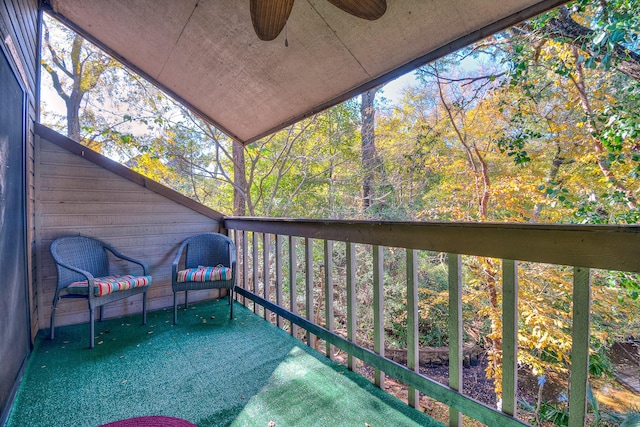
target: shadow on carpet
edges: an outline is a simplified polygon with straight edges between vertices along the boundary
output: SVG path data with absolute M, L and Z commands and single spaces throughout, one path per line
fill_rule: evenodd
M 437 426 L 442 425 L 377 388 L 366 379 L 329 360 L 241 305 L 234 306 L 234 321 L 228 318 L 229 307 L 225 300 L 197 304 L 179 313 L 179 325 L 172 325 L 172 308 L 149 313 L 147 325 L 142 327 L 140 315 L 96 323 L 96 348 L 87 350 L 88 328 L 86 324 L 56 328 L 55 341 L 45 339 L 47 330 L 40 333 L 7 422 L 7 427 L 30 426 L 95 426 L 132 417 L 160 415 L 182 418 L 201 426 L 365 426 Z

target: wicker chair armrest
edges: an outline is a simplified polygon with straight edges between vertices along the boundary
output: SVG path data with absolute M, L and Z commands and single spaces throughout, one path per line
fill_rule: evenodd
M 54 261 L 61 267 L 77 273 L 82 275 L 86 277 L 89 288 L 89 295 L 93 294 L 94 281 L 94 277 L 92 273 L 88 271 L 78 268 L 66 263 L 59 260 Z
M 179 248 L 178 249 L 175 257 L 172 264 L 172 282 L 176 281 L 178 269 L 178 265 L 182 256 L 184 250 L 189 243 L 190 239 L 186 239 L 188 240 L 183 241 Z
M 141 267 L 143 271 L 143 275 L 147 276 L 148 267 L 146 263 L 136 259 L 130 257 L 123 254 L 117 250 L 113 247 L 108 245 L 104 245 L 105 249 L 109 250 L 115 257 L 122 259 L 140 266 Z

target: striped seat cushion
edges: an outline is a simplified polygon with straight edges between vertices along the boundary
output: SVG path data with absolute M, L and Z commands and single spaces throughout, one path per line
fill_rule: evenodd
M 220 281 L 232 280 L 232 269 L 221 265 L 215 267 L 199 266 L 198 268 L 194 268 L 182 270 L 177 273 L 177 282 L 197 282 Z
M 141 276 L 125 275 L 123 276 L 114 276 L 96 277 L 94 281 L 95 286 L 94 291 L 94 296 L 103 296 L 114 292 L 143 287 L 151 285 L 151 276 Z M 67 288 L 67 292 L 73 294 L 84 295 L 88 295 L 88 284 L 87 280 L 72 283 Z

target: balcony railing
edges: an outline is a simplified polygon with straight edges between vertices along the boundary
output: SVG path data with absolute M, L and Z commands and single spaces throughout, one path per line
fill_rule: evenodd
M 518 261 L 573 266 L 572 344 L 569 389 L 569 427 L 583 426 L 586 418 L 589 359 L 591 284 L 591 268 L 640 273 L 640 226 L 594 226 L 470 223 L 436 223 L 308 220 L 226 217 L 224 226 L 237 243 L 239 267 L 238 299 L 297 336 L 299 327 L 305 330 L 307 344 L 315 347 L 317 337 L 325 342 L 327 356 L 333 356 L 333 345 L 348 354 L 348 367 L 353 370 L 356 357 L 375 369 L 375 383 L 382 387 L 386 374 L 408 385 L 408 403 L 417 408 L 420 392 L 449 406 L 450 426 L 462 425 L 462 413 L 487 425 L 528 425 L 516 418 L 518 363 Z M 462 394 L 463 335 L 462 308 L 463 269 L 462 254 L 502 259 L 502 405 L 499 411 Z M 419 352 L 417 251 L 433 251 L 447 255 L 448 274 L 449 385 L 445 386 L 418 373 Z M 405 249 L 406 258 L 407 366 L 397 363 L 385 357 L 383 259 L 384 247 Z M 356 343 L 357 324 L 356 305 L 356 244 L 371 246 L 373 305 L 373 350 Z M 333 257 L 335 242 L 344 242 L 346 272 L 346 334 L 335 332 Z M 298 265 L 304 265 L 304 310 L 298 310 Z M 322 240 L 323 262 L 314 266 L 314 240 Z M 316 322 L 317 307 L 325 307 L 323 325 Z M 303 244 L 304 261 L 299 263 L 297 246 Z M 322 292 L 314 292 L 319 286 L 313 278 L 322 277 Z M 289 295 L 283 295 L 284 283 L 288 284 Z

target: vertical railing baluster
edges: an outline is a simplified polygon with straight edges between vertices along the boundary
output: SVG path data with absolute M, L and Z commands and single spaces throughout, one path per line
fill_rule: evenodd
M 517 405 L 517 369 L 518 335 L 518 266 L 517 261 L 511 260 L 502 260 L 503 269 L 502 276 L 503 280 L 502 287 L 503 294 L 502 311 L 503 315 L 502 364 L 502 411 L 516 417 Z
M 407 367 L 415 372 L 419 372 L 419 346 L 418 313 L 418 279 L 417 256 L 417 250 L 407 249 L 406 251 L 407 311 Z M 419 407 L 419 391 L 413 387 L 408 387 L 408 401 L 409 405 L 415 408 Z
M 276 304 L 280 307 L 282 307 L 282 298 L 283 284 L 282 271 L 283 267 L 282 262 L 282 236 L 277 233 L 276 237 L 275 252 L 275 268 L 276 290 Z M 277 315 L 276 318 L 276 323 L 279 328 L 282 328 L 282 320 L 281 316 Z
M 462 258 L 460 254 L 447 254 L 448 274 L 448 288 L 449 295 L 448 300 L 449 316 L 448 320 L 449 338 L 449 387 L 454 390 L 458 391 L 462 391 L 463 379 L 462 371 L 463 339 L 462 300 Z M 449 408 L 449 427 L 458 427 L 462 426 L 462 414 L 453 408 Z
M 263 233 L 263 295 L 265 300 L 270 301 L 270 233 Z M 265 319 L 270 321 L 270 315 L 267 309 L 263 307 L 263 315 Z
M 296 238 L 293 236 L 289 236 L 289 274 L 290 296 L 290 311 L 295 314 L 298 314 L 297 295 L 297 265 L 296 242 Z M 298 326 L 292 322 L 290 331 L 291 335 L 297 338 L 298 336 Z
M 252 241 L 252 250 L 253 248 L 252 257 L 252 264 L 253 269 L 252 273 L 253 281 L 253 293 L 258 295 L 259 271 L 258 243 L 258 233 L 253 232 Z M 253 307 L 254 313 L 258 313 L 258 304 L 254 302 Z
M 572 339 L 571 359 L 569 409 L 569 427 L 584 427 L 586 412 L 588 381 L 590 334 L 591 277 L 591 272 L 589 268 L 574 267 L 573 296 Z
M 306 319 L 315 323 L 314 300 L 313 261 L 313 239 L 309 238 L 305 238 L 305 272 L 306 280 L 305 278 L 306 292 Z M 307 345 L 315 349 L 315 341 L 316 337 L 307 330 Z
M 335 328 L 334 309 L 334 299 L 333 276 L 333 241 L 328 240 L 324 240 L 324 267 L 325 265 L 324 280 L 325 288 L 324 292 L 325 296 L 325 326 L 328 330 L 333 332 Z M 326 345 L 326 356 L 333 360 L 334 350 L 332 345 L 327 340 Z
M 243 285 L 242 283 L 243 289 L 248 290 L 248 282 L 249 278 L 248 269 L 249 268 L 248 263 L 248 231 L 242 231 L 242 266 L 243 272 L 242 276 Z M 248 304 L 246 297 L 242 296 L 242 304 L 246 307 Z
M 383 249 L 377 245 L 373 245 L 373 298 L 374 332 L 373 336 L 374 344 L 374 351 L 384 357 L 385 352 L 384 339 L 384 301 L 383 280 L 384 276 L 383 271 Z M 374 378 L 375 384 L 382 389 L 384 385 L 385 376 L 384 372 L 379 369 L 375 369 Z
M 356 269 L 355 244 L 347 241 L 346 246 L 346 257 L 347 275 L 346 279 L 347 309 L 347 339 L 352 342 L 356 343 Z M 347 363 L 348 369 L 353 370 L 355 367 L 355 358 L 349 353 Z
M 240 267 L 240 248 L 239 235 L 240 231 L 234 228 L 233 233 L 233 238 L 235 245 L 236 272 L 236 274 L 234 286 L 239 287 L 240 285 L 240 273 L 239 275 Z M 236 294 L 235 296 L 237 299 L 238 297 Z M 231 301 L 232 304 L 235 301 Z

